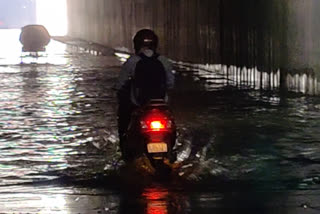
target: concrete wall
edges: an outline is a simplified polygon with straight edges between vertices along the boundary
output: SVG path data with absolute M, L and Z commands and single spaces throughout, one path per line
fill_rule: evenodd
M 132 38 L 137 30 L 144 28 L 153 28 L 160 37 L 160 49 L 161 53 L 166 54 L 173 58 L 185 61 L 203 62 L 212 61 L 220 61 L 220 18 L 220 0 L 186 0 L 182 1 L 162 0 L 152 1 L 146 0 L 68 0 L 69 28 L 69 35 L 104 44 L 114 47 L 125 47 L 132 50 Z
M 320 71 L 319 67 L 320 61 L 319 62 L 320 54 L 320 21 L 320 0 L 306 0 L 302 1 L 298 0 L 291 0 L 292 4 L 289 5 L 289 9 L 290 19 L 288 20 L 289 24 L 288 33 L 288 50 L 290 58 L 289 63 L 289 69 L 297 68 L 297 64 L 298 65 L 303 68 L 310 67 Z
M 224 0 L 221 9 L 222 12 L 221 21 L 222 30 L 221 41 L 223 49 L 221 53 L 222 54 L 222 64 L 252 67 L 257 66 L 259 70 L 268 71 L 281 67 L 287 64 L 287 25 L 287 16 L 286 1 L 272 0 L 248 0 L 244 1 L 230 0 Z
M 248 0 L 244 1 L 234 0 L 153 0 L 68 0 L 69 26 L 69 35 L 114 47 L 125 47 L 132 50 L 132 37 L 137 30 L 147 27 L 154 29 L 161 39 L 160 51 L 176 60 L 199 63 L 221 64 L 252 67 L 256 66 L 261 70 L 268 72 L 280 68 L 290 72 L 294 70 L 320 70 L 319 62 L 320 50 L 320 26 L 319 22 L 320 18 L 320 0 Z

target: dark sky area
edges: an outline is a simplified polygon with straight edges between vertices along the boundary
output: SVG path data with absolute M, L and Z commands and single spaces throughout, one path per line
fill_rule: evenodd
M 0 28 L 20 28 L 26 25 L 31 24 L 35 24 L 36 22 L 36 0 L 0 0 Z

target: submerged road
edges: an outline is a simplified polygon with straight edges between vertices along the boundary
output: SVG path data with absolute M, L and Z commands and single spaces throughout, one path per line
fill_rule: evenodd
M 21 46 L 18 41 L 19 31 L 0 29 L 0 213 L 144 213 L 148 214 L 203 213 L 320 213 L 320 98 L 293 94 L 282 98 L 276 93 L 236 88 L 224 84 L 223 77 L 201 71 L 176 67 L 176 87 L 171 93 L 171 106 L 177 121 L 179 135 L 177 143 L 178 159 L 182 166 L 163 182 L 154 178 L 133 173 L 120 159 L 116 127 L 116 105 L 115 94 L 112 89 L 122 64 L 121 58 L 114 55 L 97 56 L 53 40 L 50 43 L 44 56 L 36 58 L 29 56 L 21 57 Z

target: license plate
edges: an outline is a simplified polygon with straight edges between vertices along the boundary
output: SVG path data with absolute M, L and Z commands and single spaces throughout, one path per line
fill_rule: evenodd
M 166 152 L 168 151 L 167 146 L 167 144 L 165 143 L 150 143 L 147 145 L 148 153 L 159 153 Z

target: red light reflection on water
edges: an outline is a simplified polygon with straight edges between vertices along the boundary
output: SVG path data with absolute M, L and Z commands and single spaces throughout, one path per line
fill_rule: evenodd
M 168 214 L 168 205 L 167 198 L 169 193 L 167 189 L 161 188 L 146 188 L 143 194 L 147 201 L 146 213 L 149 214 Z

